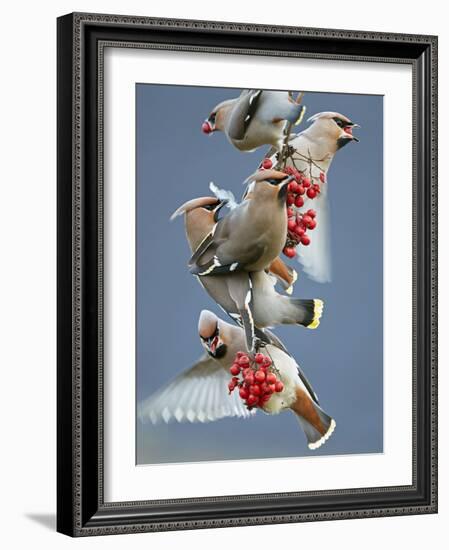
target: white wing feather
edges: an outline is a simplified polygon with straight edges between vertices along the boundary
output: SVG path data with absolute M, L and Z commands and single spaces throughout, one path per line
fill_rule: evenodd
M 228 201 L 226 206 L 231 210 L 238 206 L 238 204 L 233 193 L 228 190 L 222 189 L 215 185 L 214 182 L 210 182 L 209 186 L 210 190 L 214 193 L 217 198 L 221 200 L 226 200 Z
M 149 421 L 155 424 L 163 422 L 167 423 L 171 421 L 186 422 L 206 422 L 213 421 L 226 417 L 248 417 L 254 414 L 254 410 L 250 412 L 245 407 L 236 390 L 230 396 L 227 387 L 230 377 L 229 373 L 217 362 L 205 355 L 191 368 L 183 372 L 165 386 L 138 404 L 138 418 L 143 422 Z
M 300 246 L 297 248 L 298 254 L 298 260 L 303 266 L 304 272 L 313 280 L 320 283 L 326 283 L 331 281 L 332 274 L 331 257 L 330 228 L 330 209 L 327 194 L 327 185 L 320 196 L 312 200 L 306 201 L 304 210 L 307 208 L 313 208 L 317 213 L 316 217 L 317 225 L 315 229 L 310 233 L 311 241 L 310 246 Z

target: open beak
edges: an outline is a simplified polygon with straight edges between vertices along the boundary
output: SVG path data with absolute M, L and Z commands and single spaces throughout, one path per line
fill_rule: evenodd
M 216 351 L 220 344 L 220 340 L 218 336 L 216 336 L 209 338 L 207 341 L 207 345 L 209 349 L 211 354 L 214 355 L 216 354 Z
M 359 142 L 359 139 L 355 136 L 353 134 L 353 129 L 355 128 L 359 128 L 361 127 L 357 124 L 353 124 L 351 123 L 343 128 L 343 131 L 348 135 L 352 137 L 350 138 L 354 141 Z

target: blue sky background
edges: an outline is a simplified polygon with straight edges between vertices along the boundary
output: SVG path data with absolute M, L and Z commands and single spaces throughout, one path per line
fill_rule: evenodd
M 333 282 L 329 284 L 314 283 L 301 274 L 295 286 L 294 296 L 307 298 L 320 297 L 326 302 L 321 326 L 313 332 L 299 327 L 278 327 L 276 331 L 308 376 L 325 410 L 335 418 L 338 427 L 329 441 L 317 451 L 309 451 L 297 420 L 288 411 L 272 417 L 259 412 L 250 420 L 225 419 L 209 424 L 174 423 L 157 426 L 137 422 L 137 464 L 383 452 L 382 280 L 383 100 L 381 96 L 306 92 L 303 102 L 307 108 L 306 118 L 323 110 L 338 111 L 362 126 L 357 132 L 361 143 L 349 144 L 337 153 L 328 175 L 332 223 Z M 197 320 L 201 310 L 207 308 L 225 316 L 186 269 L 189 251 L 181 218 L 170 223 L 170 214 L 186 200 L 209 193 L 209 181 L 231 190 L 238 198 L 243 190 L 242 181 L 253 171 L 264 154 L 264 148 L 252 153 L 242 153 L 233 148 L 221 133 L 208 137 L 201 133 L 201 123 L 219 101 L 237 96 L 241 90 L 145 84 L 136 86 L 137 161 L 137 400 L 144 399 L 198 359 L 203 351 L 197 335 Z

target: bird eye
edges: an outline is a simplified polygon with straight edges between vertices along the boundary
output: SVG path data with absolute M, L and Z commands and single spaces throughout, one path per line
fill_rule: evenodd
M 342 120 L 336 117 L 334 118 L 333 119 L 340 128 L 344 128 L 343 127 L 345 124 Z

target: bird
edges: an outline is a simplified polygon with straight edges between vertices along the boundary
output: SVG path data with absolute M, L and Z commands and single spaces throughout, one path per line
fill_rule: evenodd
M 274 288 L 276 280 L 264 270 L 256 272 L 247 273 L 234 271 L 218 276 L 197 276 L 198 280 L 205 290 L 228 315 L 236 322 L 244 326 L 247 337 L 247 349 L 253 349 L 260 337 L 258 329 L 284 324 L 298 324 L 310 329 L 318 328 L 322 314 L 324 305 L 321 299 L 303 299 L 287 297 L 280 294 Z M 172 218 L 184 214 L 186 235 L 191 250 L 195 251 L 214 230 L 218 222 L 218 214 L 226 202 L 214 197 L 202 197 L 187 202 L 177 209 Z
M 321 193 L 312 201 L 305 196 L 305 209 L 308 204 L 316 211 L 317 226 L 314 230 L 313 239 L 313 246 L 305 247 L 298 247 L 298 259 L 303 267 L 303 271 L 313 280 L 320 283 L 328 283 L 332 280 L 330 238 L 330 211 L 328 194 L 327 173 L 335 155 L 340 149 L 349 143 L 359 141 L 357 137 L 353 135 L 353 129 L 361 127 L 346 116 L 336 112 L 325 111 L 317 113 L 308 119 L 310 126 L 298 134 L 293 134 L 288 142 L 291 156 L 287 160 L 287 166 L 293 166 L 299 170 L 305 172 L 308 177 L 319 179 L 320 173 L 324 174 L 325 183 L 321 183 Z M 275 159 L 278 153 L 274 147 L 266 156 Z
M 228 393 L 229 371 L 238 351 L 242 350 L 245 343 L 245 337 L 242 329 L 224 321 L 210 311 L 204 309 L 200 315 L 198 325 L 199 338 L 204 349 L 203 355 L 193 366 L 182 372 L 167 384 L 138 404 L 138 416 L 141 422 L 149 421 L 153 424 L 175 422 L 209 422 L 228 417 L 248 418 L 256 413 L 256 408 L 249 410 L 245 405 L 237 392 Z M 263 412 L 270 415 L 276 414 L 289 409 L 296 417 L 305 434 L 309 449 L 314 450 L 323 445 L 332 434 L 336 426 L 336 421 L 323 410 L 311 385 L 295 360 L 277 340 L 272 341 L 268 333 L 265 343 L 264 353 L 270 357 L 276 369 L 277 375 L 284 386 L 281 392 L 272 394 L 269 400 L 260 407 Z
M 246 89 L 241 92 L 240 97 L 224 101 L 216 105 L 202 125 L 203 132 L 209 135 L 217 131 L 224 132 L 230 143 L 240 151 L 250 152 L 264 145 L 271 145 L 279 151 L 282 147 L 285 128 L 288 122 L 299 125 L 305 110 L 304 106 L 300 104 L 300 100 L 293 99 L 292 92 Z
M 191 272 L 200 276 L 230 273 L 236 273 L 241 271 L 250 272 L 266 269 L 280 253 L 284 247 L 287 230 L 286 197 L 288 187 L 291 177 L 282 172 L 274 170 L 259 170 L 249 178 L 248 196 L 252 199 L 244 201 L 219 220 L 210 233 L 197 248 L 190 260 Z
M 269 273 L 274 276 L 285 292 L 290 295 L 293 291 L 293 286 L 297 279 L 297 274 L 296 270 L 289 266 L 278 256 L 270 265 L 268 269 Z M 210 182 L 209 188 L 217 198 L 225 202 L 226 207 L 232 210 L 238 206 L 238 204 L 232 191 L 219 188 L 214 182 Z M 212 229 L 213 224 L 211 224 L 210 229 Z

